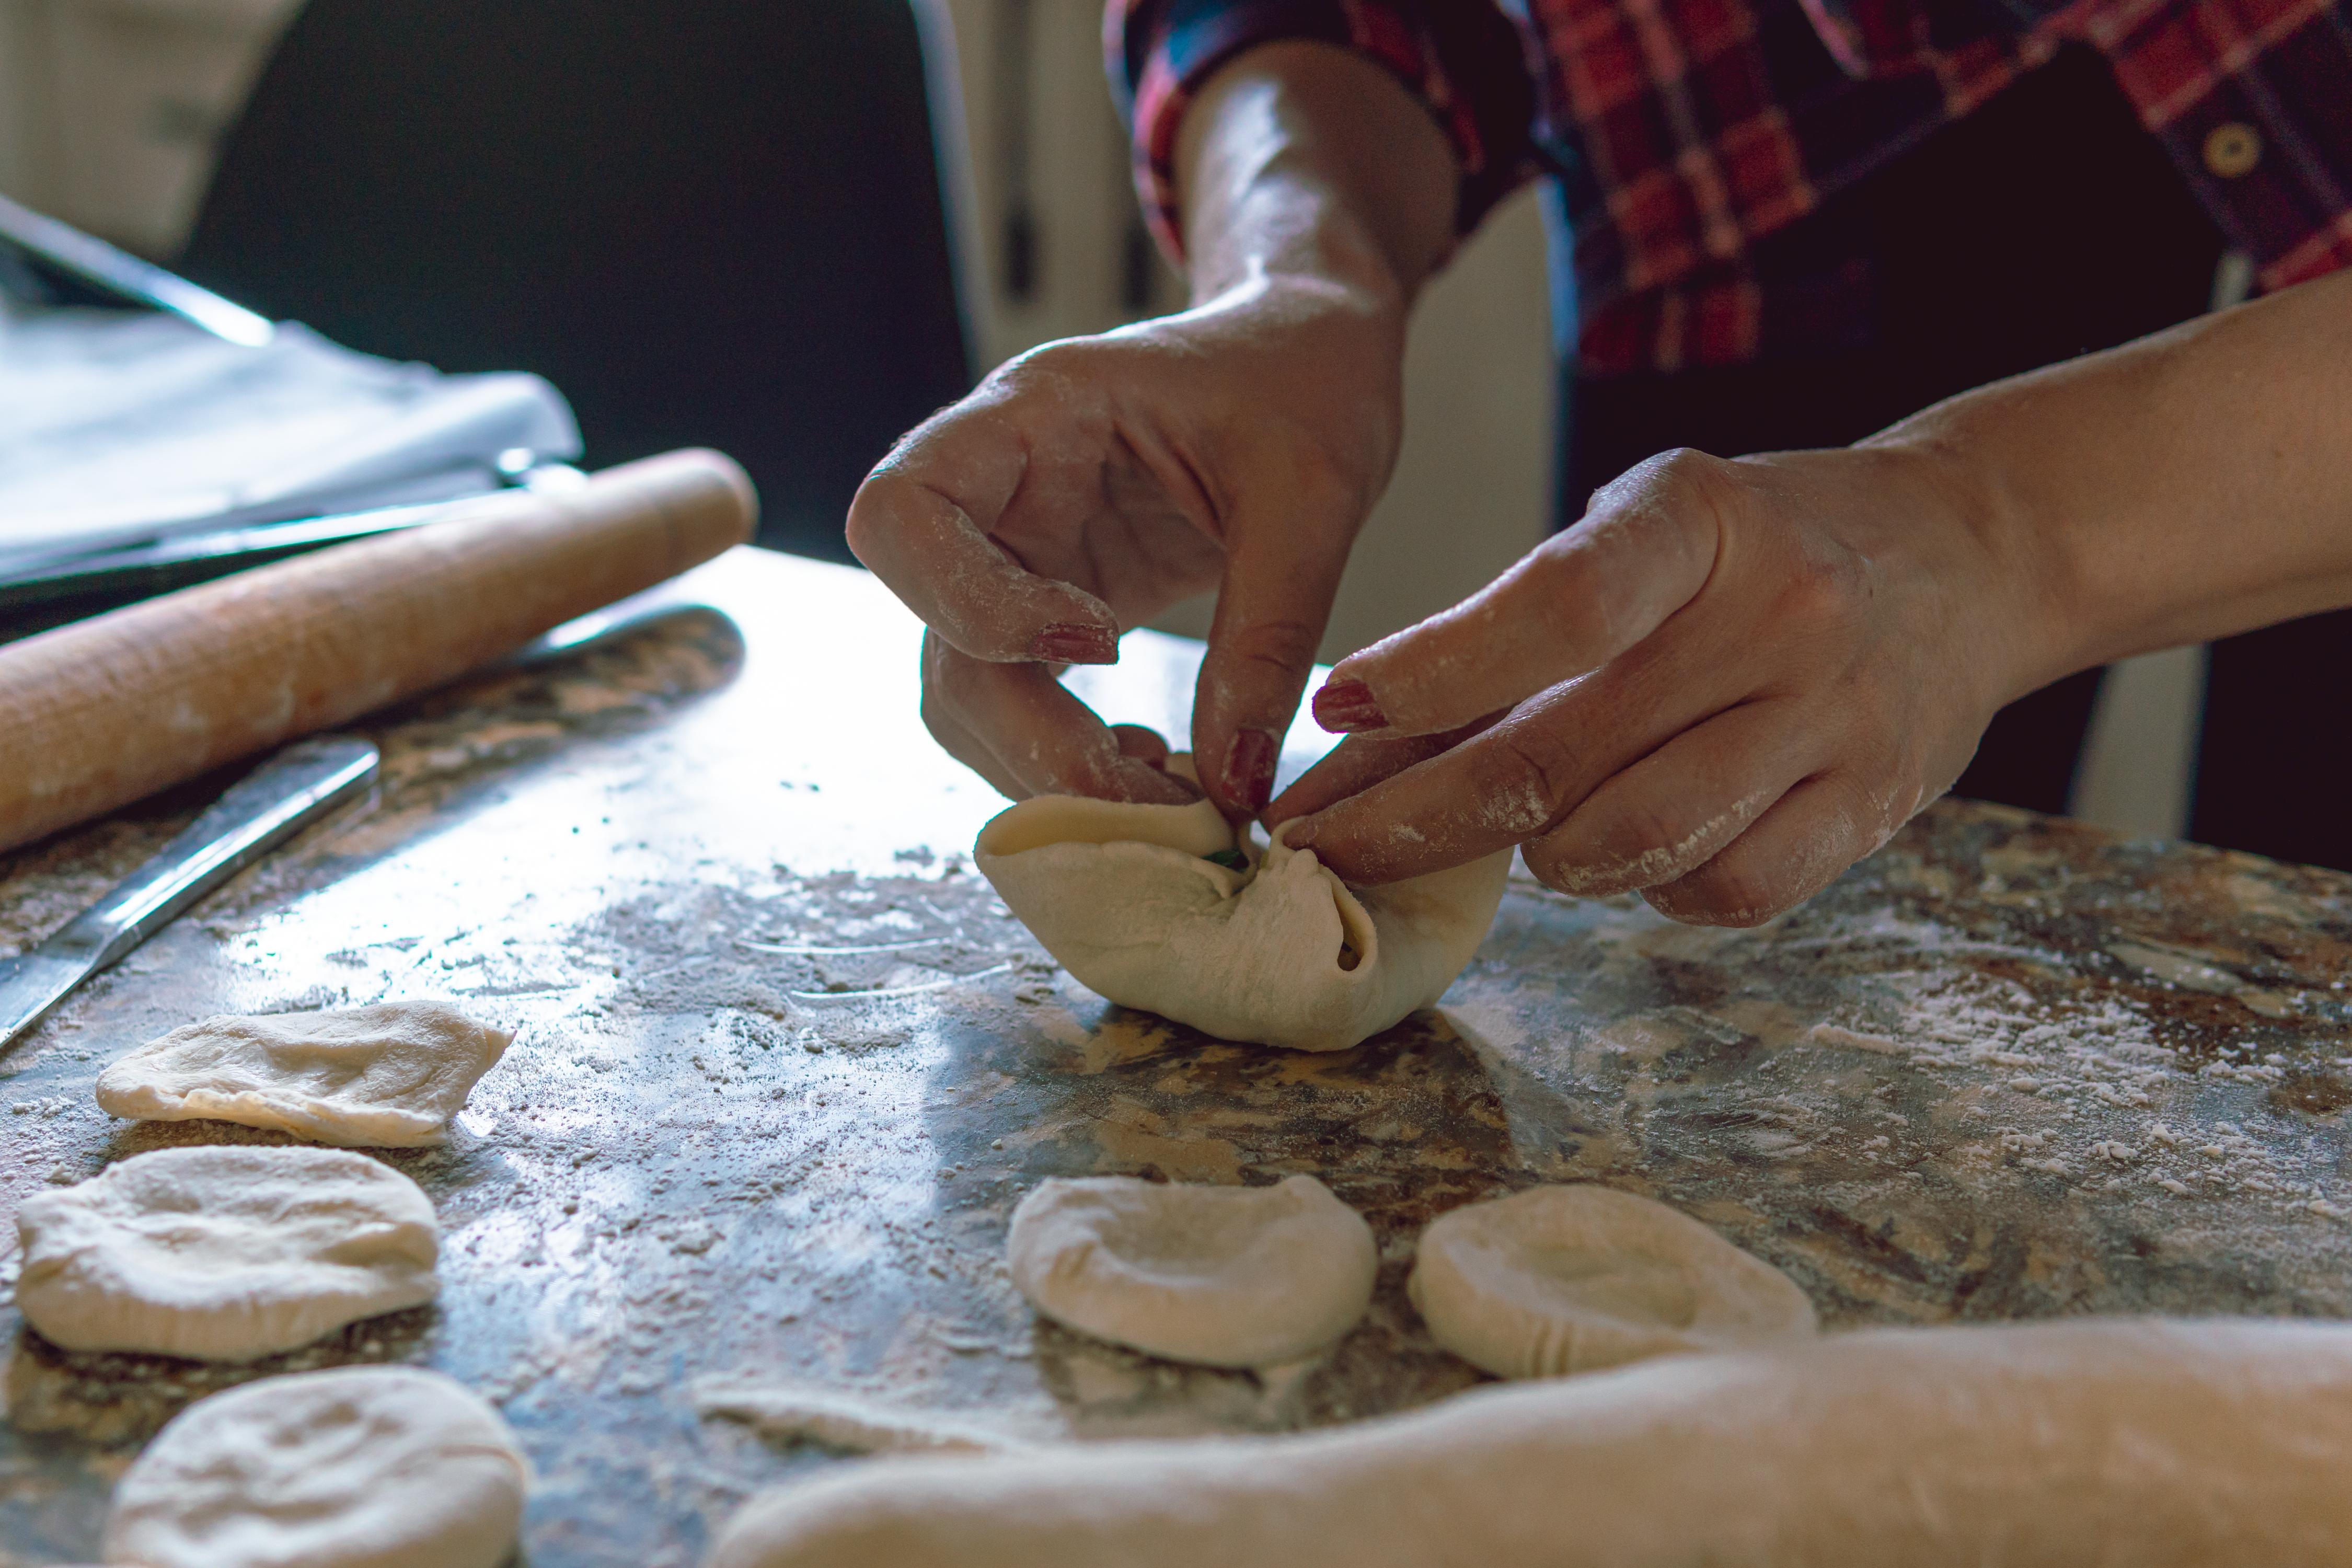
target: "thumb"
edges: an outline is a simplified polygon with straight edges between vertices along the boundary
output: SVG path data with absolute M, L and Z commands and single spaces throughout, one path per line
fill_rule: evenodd
M 1280 747 L 1311 675 L 1358 519 L 1337 506 L 1319 509 L 1323 515 L 1249 516 L 1238 510 L 1229 537 L 1235 541 L 1224 570 L 1196 693 L 1192 729 L 1195 761 L 1204 789 L 1230 818 L 1255 816 L 1270 800 Z

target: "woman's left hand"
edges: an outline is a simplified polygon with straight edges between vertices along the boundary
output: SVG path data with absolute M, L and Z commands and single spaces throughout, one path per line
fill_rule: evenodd
M 1581 896 L 1638 890 L 1664 914 L 1696 923 L 1753 925 L 1808 898 L 1951 786 L 1998 707 L 2063 671 L 2053 566 L 1931 441 L 1721 460 L 1689 451 L 1654 458 L 1598 492 L 1586 516 L 1466 602 L 1342 661 L 1314 703 L 1318 719 L 1351 738 L 1270 805 L 1268 822 L 1309 818 L 1289 835 L 1351 880 L 1376 884 L 1436 870 L 1517 845 L 1546 884 Z

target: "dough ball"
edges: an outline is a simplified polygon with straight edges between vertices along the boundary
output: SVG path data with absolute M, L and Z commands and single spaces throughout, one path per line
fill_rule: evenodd
M 349 1147 L 404 1147 L 438 1143 L 477 1080 L 499 1060 L 512 1036 L 477 1023 L 442 1003 L 402 1002 L 346 1010 L 248 1016 L 216 1016 L 175 1030 L 117 1060 L 99 1077 L 96 1098 L 102 1110 L 120 1118 L 168 1121 L 210 1118 L 285 1131 L 314 1142 Z
M 68 1349 L 132 1351 L 216 1361 L 245 1361 L 297 1348 L 356 1320 L 425 1303 L 436 1295 L 438 1226 L 431 1201 L 415 1181 L 362 1154 L 303 1147 L 200 1147 L 163 1150 L 133 1157 L 76 1186 L 37 1194 L 22 1204 L 17 1221 L 23 1263 L 16 1297 L 25 1318 L 47 1339 Z
M 1424 1229 L 1408 1289 L 1437 1343 L 1490 1373 L 1507 1378 L 1541 1377 L 1588 1371 L 1675 1352 L 1750 1348 L 1813 1335 L 1817 1322 L 1809 1300 L 1788 1277 L 1667 1205 L 1591 1184 L 1543 1186 L 1450 1211 Z
M 1276 838 L 1263 858 L 1238 870 L 1205 857 L 1242 850 L 1221 814 L 1206 800 L 1186 806 L 1136 805 L 1049 795 L 1020 803 L 991 820 L 975 843 L 975 863 L 1040 942 L 1081 983 L 1113 1002 L 1158 1013 L 1223 1038 L 1309 1050 L 1344 1050 L 1438 999 L 1467 963 L 1490 926 L 1508 877 L 1508 851 L 1456 868 L 1378 888 L 1349 889 L 1308 849 L 1294 850 Z
M 157 1568 L 499 1568 L 515 1545 L 530 1470 L 499 1414 L 454 1379 L 423 1369 L 390 1366 L 345 1368 L 259 1380 L 196 1402 L 166 1425 L 118 1482 L 104 1532 L 104 1562 Z
M 1013 1215 L 1007 1258 L 1014 1284 L 1037 1310 L 1074 1329 L 1172 1360 L 1240 1369 L 1298 1361 L 1341 1338 L 1367 1310 L 1377 1267 L 1377 1248 L 1368 1224 L 1312 1176 L 1294 1175 L 1270 1187 L 1179 1185 L 1120 1177 L 1047 1180 L 1024 1200 Z

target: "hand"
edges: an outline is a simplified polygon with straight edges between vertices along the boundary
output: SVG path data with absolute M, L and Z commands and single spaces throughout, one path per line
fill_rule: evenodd
M 1115 661 L 1118 635 L 1183 599 L 1215 589 L 1219 597 L 1193 707 L 1192 752 L 1207 794 L 1234 818 L 1265 805 L 1279 750 L 1319 642 L 1349 545 L 1392 468 L 1400 437 L 1404 321 L 1415 291 L 1452 246 L 1458 173 L 1450 146 L 1429 116 L 1380 65 L 1331 44 L 1284 41 L 1252 48 L 1221 68 L 1184 115 L 1177 156 L 1194 309 L 1106 334 L 1049 344 L 1004 365 L 971 395 L 908 436 L 859 489 L 847 523 L 851 548 L 927 622 L 923 717 L 941 744 L 1011 796 L 1056 791 L 1146 802 L 1192 799 L 1191 787 L 1160 770 L 1166 742 L 1137 727 L 1110 728 L 1059 686 L 1052 664 Z
M 909 435 L 861 487 L 847 521 L 851 548 L 926 621 L 923 718 L 940 744 L 1012 797 L 1053 791 L 1150 802 L 1192 799 L 1190 787 L 1159 769 L 1166 743 L 1143 730 L 1111 730 L 1055 680 L 1050 663 L 1114 661 L 1118 635 L 1181 600 L 1215 588 L 1219 601 L 1196 700 L 1192 742 L 1207 793 L 1232 816 L 1249 816 L 1267 804 L 1279 742 L 1303 692 L 1350 543 L 1393 464 L 1401 424 L 1402 313 L 1332 283 L 1258 277 L 1192 310 L 1096 337 L 1053 343 L 1007 363 L 971 395 Z
M 1358 732 L 1275 803 L 1268 819 L 1310 818 L 1290 833 L 1349 879 L 1379 883 L 1453 866 L 1516 844 L 1546 885 L 1582 896 L 1637 890 L 1665 915 L 1697 923 L 1753 925 L 1810 897 L 1952 784 L 1998 707 L 2068 668 L 2043 563 L 1947 450 L 1928 440 L 1723 460 L 1687 451 L 1651 459 L 1597 493 L 1586 516 L 1466 602 L 1340 662 L 1315 705 L 1327 727 Z

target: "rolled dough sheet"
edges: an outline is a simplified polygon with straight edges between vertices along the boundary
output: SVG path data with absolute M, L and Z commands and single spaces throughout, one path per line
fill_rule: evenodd
M 412 1179 L 361 1153 L 315 1148 L 237 1146 L 166 1149 L 134 1156 L 73 1187 L 37 1194 L 22 1204 L 16 1223 L 24 1262 L 16 1298 L 28 1322 L 52 1342 L 77 1351 L 130 1351 L 217 1361 L 246 1361 L 298 1348 L 355 1321 L 430 1301 L 436 1293 L 439 1230 L 431 1200 Z
M 980 1568 L 1113 1563 L 1136 1568 L 1360 1568 L 1371 1563 L 1465 1568 L 2205 1568 L 2217 1563 L 2337 1568 L 2352 1538 L 2352 1326 L 2282 1321 L 2079 1321 L 2049 1324 L 1863 1331 L 1759 1352 L 1670 1357 L 1573 1378 L 1492 1386 L 1401 1416 L 1301 1436 L 1076 1447 L 1001 1458 L 913 1458 L 845 1469 L 756 1496 L 724 1530 L 704 1568 L 872 1568 L 931 1561 Z
M 95 1096 L 101 1109 L 118 1117 L 163 1121 L 214 1119 L 280 1131 L 323 1143 L 350 1147 L 405 1147 L 439 1143 L 478 1079 L 497 1062 L 512 1037 L 509 1032 L 476 1023 L 450 1006 L 434 1002 L 395 1002 L 347 1010 L 209 1018 L 173 1031 L 117 1060 L 100 1074 Z
M 991 821 L 977 838 L 974 861 L 1016 915 L 1076 979 L 1113 1002 L 1160 1014 L 1226 1039 L 1313 1050 L 1344 1050 L 1436 1000 L 1468 963 L 1492 921 L 1508 877 L 1508 851 L 1444 872 L 1376 888 L 1350 889 L 1307 850 L 1292 850 L 1276 837 L 1261 859 L 1238 870 L 1205 858 L 1244 851 L 1213 803 L 1152 806 L 1047 795 L 1017 804 Z

